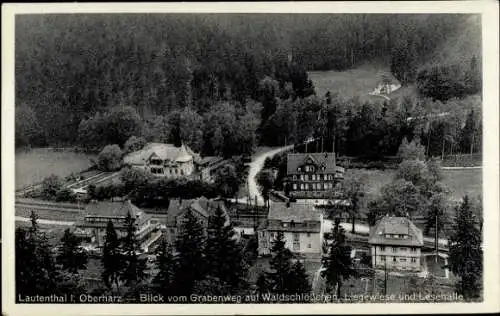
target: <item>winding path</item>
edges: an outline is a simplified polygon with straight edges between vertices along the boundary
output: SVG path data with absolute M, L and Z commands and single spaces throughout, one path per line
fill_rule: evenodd
M 257 175 L 263 167 L 266 159 L 272 157 L 281 152 L 292 149 L 294 145 L 286 146 L 270 150 L 266 152 L 262 153 L 257 156 L 250 162 L 249 166 L 249 170 L 247 178 L 248 188 L 248 192 L 250 197 L 253 201 L 257 200 L 258 205 L 264 205 L 264 200 L 258 187 L 256 180 Z

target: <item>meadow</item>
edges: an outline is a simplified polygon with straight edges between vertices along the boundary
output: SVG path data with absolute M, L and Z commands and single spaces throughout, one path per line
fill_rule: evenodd
M 343 71 L 312 71 L 308 72 L 309 77 L 314 85 L 317 96 L 324 96 L 329 91 L 333 94 L 337 94 L 343 98 L 349 99 L 354 97 L 358 97 L 362 100 L 367 99 L 367 100 L 384 102 L 383 98 L 369 95 L 377 86 L 380 83 L 382 74 L 389 76 L 395 83 L 397 81 L 388 70 L 386 66 L 372 65 L 367 64 L 356 68 Z
M 22 151 L 16 152 L 15 159 L 15 187 L 18 189 L 42 181 L 44 178 L 53 174 L 63 178 L 73 173 L 77 173 L 85 170 L 92 166 L 91 159 L 95 158 L 94 156 L 70 151 L 55 151 L 45 148 L 38 148 L 27 151 Z

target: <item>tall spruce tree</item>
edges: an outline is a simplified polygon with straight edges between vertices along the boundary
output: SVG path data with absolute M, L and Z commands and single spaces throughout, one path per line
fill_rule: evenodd
M 174 259 L 172 251 L 172 247 L 164 239 L 158 248 L 157 253 L 157 259 L 156 268 L 158 269 L 158 273 L 156 275 L 153 280 L 153 287 L 156 292 L 165 296 L 167 296 L 171 293 L 172 289 L 171 288 L 174 276 Z
M 38 217 L 33 211 L 30 216 L 31 220 L 31 225 L 28 229 L 22 228 L 17 228 L 15 234 L 16 244 L 15 242 L 16 292 L 17 294 L 16 299 L 20 295 L 49 295 L 55 292 L 57 285 L 55 281 L 57 280 L 57 271 L 50 247 L 46 235 L 39 230 L 37 221 Z
M 103 250 L 102 262 L 103 270 L 101 275 L 104 282 L 107 287 L 111 288 L 114 283 L 118 291 L 120 287 L 119 277 L 123 269 L 123 264 L 121 251 L 120 246 L 120 242 L 113 224 L 111 220 L 107 223 L 105 239 Z
M 284 236 L 282 232 L 278 232 L 271 249 L 272 257 L 270 261 L 270 265 L 271 271 L 266 273 L 267 282 L 269 285 L 269 289 L 271 293 L 284 294 L 293 294 L 309 292 L 310 287 L 307 286 L 309 283 L 303 267 L 301 263 L 297 261 L 295 264 L 292 262 L 293 256 L 292 252 L 287 248 L 285 246 L 286 241 L 284 240 Z
M 191 295 L 196 282 L 202 280 L 206 275 L 206 267 L 204 254 L 204 250 L 206 238 L 202 226 L 190 209 L 185 215 L 183 224 L 181 226 L 180 233 L 176 245 L 176 252 L 174 257 L 175 265 L 175 274 L 173 283 L 173 287 L 176 295 Z
M 481 244 L 482 237 L 476 222 L 476 217 L 473 211 L 473 207 L 470 202 L 468 196 L 465 196 L 456 210 L 456 221 L 453 228 L 453 233 L 449 240 L 449 266 L 451 271 L 460 278 L 456 285 L 458 293 L 463 295 L 466 300 L 472 300 L 481 297 L 483 266 L 483 252 Z
M 240 286 L 246 273 L 246 268 L 243 259 L 243 250 L 234 237 L 235 232 L 231 223 L 226 223 L 226 218 L 225 214 L 221 208 L 217 207 L 213 216 L 209 217 L 208 236 L 206 244 L 205 252 L 208 274 L 228 284 L 231 290 L 234 290 Z
M 62 238 L 61 239 L 62 244 L 56 257 L 57 263 L 61 265 L 63 270 L 65 270 L 72 274 L 77 274 L 79 269 L 85 269 L 88 261 L 88 257 L 85 251 L 81 246 L 81 239 L 74 235 L 69 228 L 66 229 Z
M 146 259 L 142 258 L 139 258 L 140 246 L 136 238 L 136 219 L 128 211 L 126 218 L 125 217 L 126 234 L 121 241 L 122 243 L 123 255 L 122 255 L 124 267 L 120 275 L 121 280 L 128 286 L 136 286 L 138 282 L 144 280 L 146 276 L 145 270 L 146 266 Z
M 326 279 L 327 290 L 332 291 L 336 287 L 337 291 L 336 293 L 337 297 L 340 297 L 342 284 L 345 280 L 355 275 L 355 271 L 351 257 L 350 258 L 351 247 L 345 244 L 345 234 L 343 229 L 340 225 L 340 220 L 336 219 L 334 227 L 332 229 L 332 233 L 333 239 L 330 245 L 328 253 L 322 258 L 322 262 L 325 269 L 321 272 L 321 276 Z

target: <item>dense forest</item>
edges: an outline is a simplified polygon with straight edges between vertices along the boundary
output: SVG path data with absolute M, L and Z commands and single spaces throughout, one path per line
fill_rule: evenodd
M 324 113 L 339 110 L 324 96 L 314 96 L 314 88 L 306 72 L 312 70 L 345 70 L 367 62 L 382 62 L 389 65 L 394 75 L 403 85 L 416 82 L 421 94 L 437 102 L 480 92 L 480 56 L 468 56 L 452 60 L 442 47 L 447 40 L 459 38 L 474 16 L 466 15 L 290 14 L 191 14 L 67 15 L 16 16 L 16 146 L 76 145 L 90 151 L 98 151 L 108 144 L 123 145 L 130 136 L 141 136 L 150 141 L 185 142 L 204 155 L 218 155 L 249 154 L 256 144 L 275 145 L 300 141 L 319 132 L 314 123 Z M 354 127 L 368 117 L 393 129 L 406 129 L 380 117 L 399 114 L 400 106 L 386 105 L 386 110 L 359 103 L 354 109 L 341 108 L 345 136 L 354 143 L 364 135 L 362 129 L 388 130 L 382 126 Z M 387 155 L 395 152 L 406 133 L 376 136 L 388 143 Z M 449 87 L 448 80 L 455 80 L 457 67 L 461 69 L 461 84 L 454 84 L 443 96 L 432 89 L 437 85 Z M 326 119 L 322 134 L 339 122 Z M 480 48 L 481 39 L 479 27 L 477 42 Z M 346 153 L 357 154 L 355 150 L 345 149 Z M 356 101 L 338 100 L 338 104 Z

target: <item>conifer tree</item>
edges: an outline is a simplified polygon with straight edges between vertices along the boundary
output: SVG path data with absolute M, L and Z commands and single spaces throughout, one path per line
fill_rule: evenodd
M 456 285 L 458 293 L 463 295 L 466 300 L 477 299 L 481 296 L 483 265 L 483 252 L 481 244 L 481 235 L 476 224 L 475 216 L 473 213 L 473 207 L 470 202 L 468 196 L 465 196 L 461 204 L 456 208 L 456 221 L 453 228 L 453 233 L 449 241 L 449 266 L 451 271 L 460 279 Z
M 171 246 L 164 239 L 159 246 L 157 252 L 157 261 L 156 266 L 159 271 L 153 280 L 153 287 L 157 293 L 167 296 L 170 293 L 174 275 L 174 259 Z
M 28 229 L 22 228 L 18 228 L 15 235 L 16 243 L 15 242 L 16 250 L 15 256 L 16 272 L 16 293 L 23 295 L 49 295 L 55 292 L 56 286 L 57 272 L 53 256 L 46 235 L 39 230 L 37 221 L 38 217 L 33 211 L 30 216 L 31 221 L 31 225 Z
M 124 267 L 120 277 L 127 286 L 135 286 L 139 282 L 143 280 L 146 276 L 145 270 L 146 266 L 146 259 L 139 258 L 138 254 L 140 251 L 140 247 L 136 237 L 136 221 L 129 212 L 125 218 L 126 234 L 122 240 L 123 258 Z
M 119 276 L 123 269 L 122 254 L 121 255 L 120 242 L 111 219 L 107 224 L 103 252 L 102 263 L 103 269 L 102 274 L 102 278 L 105 284 L 110 289 L 114 283 L 118 291 L 119 287 Z
M 350 258 L 351 247 L 345 244 L 345 234 L 343 229 L 340 225 L 340 220 L 336 219 L 335 224 L 332 230 L 333 239 L 329 248 L 328 254 L 323 257 L 322 261 L 325 268 L 321 273 L 322 277 L 326 278 L 327 287 L 331 292 L 335 286 L 337 290 L 336 296 L 340 297 L 341 290 L 344 280 L 345 280 L 355 275 L 355 271 L 351 257 Z
M 246 268 L 243 259 L 242 249 L 234 237 L 235 233 L 231 223 L 226 223 L 226 216 L 221 208 L 217 207 L 214 215 L 209 218 L 208 235 L 205 251 L 206 261 L 209 274 L 214 277 L 228 284 L 231 289 L 236 289 L 242 283 Z
M 290 294 L 303 293 L 304 289 L 307 288 L 308 282 L 307 277 L 300 261 L 294 264 L 292 263 L 293 255 L 289 249 L 285 247 L 285 242 L 283 232 L 278 232 L 277 236 L 273 243 L 271 250 L 272 256 L 270 263 L 271 271 L 266 273 L 267 282 L 269 285 L 270 292 L 281 294 Z
M 294 293 L 306 294 L 311 292 L 311 285 L 308 279 L 304 265 L 299 261 L 297 261 L 292 265 L 291 274 L 289 278 L 290 284 L 290 288 L 293 289 Z
M 206 275 L 206 269 L 204 253 L 205 239 L 205 235 L 202 226 L 190 209 L 185 216 L 176 245 L 176 253 L 174 257 L 175 265 L 175 274 L 173 283 L 173 287 L 177 295 L 191 295 L 196 282 L 202 280 Z
M 62 238 L 61 239 L 62 244 L 56 257 L 57 263 L 61 265 L 63 270 L 65 270 L 72 274 L 77 274 L 79 269 L 86 269 L 86 265 L 88 261 L 87 255 L 85 251 L 81 246 L 81 239 L 74 235 L 69 229 L 70 228 L 66 229 Z

